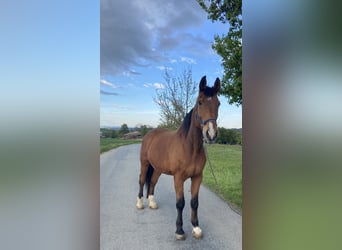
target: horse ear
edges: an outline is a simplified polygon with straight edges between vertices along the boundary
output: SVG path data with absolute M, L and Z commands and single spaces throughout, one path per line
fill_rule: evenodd
M 206 76 L 203 76 L 200 82 L 199 87 L 200 92 L 203 92 L 206 88 L 207 83 L 206 78 Z
M 214 85 L 215 93 L 217 94 L 219 92 L 220 88 L 220 82 L 219 78 L 216 78 Z

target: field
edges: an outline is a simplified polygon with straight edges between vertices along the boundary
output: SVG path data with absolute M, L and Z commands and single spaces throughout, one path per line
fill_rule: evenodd
M 206 145 L 209 160 L 205 167 L 203 175 L 203 184 L 221 197 L 237 210 L 241 211 L 242 205 L 242 147 L 234 145 L 210 144 L 212 145 Z M 100 151 L 101 153 L 120 146 L 137 143 L 141 143 L 141 140 L 126 140 L 122 139 L 100 138 Z M 217 180 L 218 186 L 217 185 L 211 171 L 209 164 L 210 161 L 215 176 Z
M 100 153 L 102 153 L 118 147 L 131 144 L 140 143 L 141 143 L 141 140 L 128 139 L 110 138 L 100 138 Z
M 206 145 L 209 160 L 206 165 L 204 170 L 203 177 L 203 182 L 205 186 L 209 187 L 212 191 L 216 193 L 222 198 L 230 203 L 237 210 L 241 211 L 242 205 L 242 146 L 232 145 L 212 144 L 210 145 Z M 210 161 L 215 176 L 218 184 L 218 187 L 211 172 L 209 164 Z

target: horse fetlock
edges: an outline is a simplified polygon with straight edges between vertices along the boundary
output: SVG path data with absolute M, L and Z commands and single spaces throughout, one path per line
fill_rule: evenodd
M 152 209 L 157 209 L 158 207 L 157 203 L 154 201 L 154 196 L 153 195 L 149 195 L 148 197 L 149 203 L 149 207 Z
M 180 234 L 176 233 L 176 240 L 185 240 L 185 234 L 183 233 L 184 234 Z
M 203 237 L 202 230 L 201 231 L 200 227 L 196 226 L 198 227 L 194 227 L 192 231 L 193 238 L 194 237 L 197 239 L 199 239 Z
M 177 224 L 177 229 L 175 233 L 176 235 L 176 239 L 179 240 L 184 240 L 185 238 L 185 234 L 182 228 L 182 226 L 178 226 Z
M 139 209 L 143 209 L 144 207 L 143 201 L 143 197 L 139 198 L 138 196 L 137 198 L 137 202 L 136 207 Z

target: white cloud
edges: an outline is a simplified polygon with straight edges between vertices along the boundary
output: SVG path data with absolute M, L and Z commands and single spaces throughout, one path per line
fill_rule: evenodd
M 168 71 L 172 71 L 174 69 L 171 67 L 161 66 L 157 66 L 156 68 L 163 71 L 168 70 Z
M 104 95 L 111 95 L 116 96 L 119 94 L 112 92 L 111 92 L 100 90 L 100 93 Z
M 146 83 L 148 84 L 143 84 L 143 86 L 147 88 L 152 87 L 152 84 L 150 83 Z
M 101 79 L 100 82 L 100 84 L 106 86 L 110 87 L 114 89 L 121 87 L 120 86 L 116 84 L 114 84 L 104 79 Z
M 112 87 L 113 85 L 113 84 L 106 80 L 102 79 L 100 80 L 100 84 Z
M 187 57 L 181 57 L 181 61 L 184 62 L 188 63 L 189 64 L 197 64 L 197 63 L 194 59 Z
M 166 87 L 161 83 L 154 83 L 153 86 L 157 89 L 163 89 Z
M 141 73 L 133 70 L 127 70 L 129 71 L 124 71 L 123 70 L 122 75 L 130 77 L 130 76 L 135 75 L 141 75 Z
M 160 83 L 152 83 L 154 84 L 150 83 L 146 83 L 148 84 L 143 84 L 143 86 L 147 88 L 154 87 L 156 89 L 163 89 L 165 88 L 164 84 Z

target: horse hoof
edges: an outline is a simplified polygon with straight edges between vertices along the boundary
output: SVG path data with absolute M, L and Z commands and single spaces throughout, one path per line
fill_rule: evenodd
M 185 234 L 177 234 L 176 232 L 176 240 L 185 240 Z
M 153 195 L 149 195 L 148 197 L 149 203 L 149 208 L 153 209 L 157 209 L 158 208 L 157 204 L 154 200 L 154 196 Z
M 194 227 L 192 231 L 192 233 L 193 237 L 197 239 L 201 239 L 203 237 L 202 230 L 198 227 Z
M 144 209 L 143 200 L 143 198 L 139 198 L 141 199 L 137 198 L 137 202 L 136 207 L 139 209 Z
M 153 209 L 157 209 L 158 207 L 156 203 L 150 203 L 149 206 L 149 208 Z

